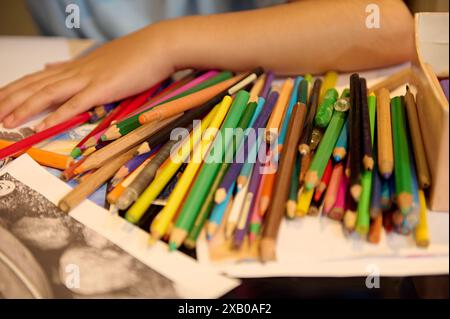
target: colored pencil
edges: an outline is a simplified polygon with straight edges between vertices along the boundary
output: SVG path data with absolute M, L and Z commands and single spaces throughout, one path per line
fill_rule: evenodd
M 274 73 L 269 71 L 266 75 L 266 76 L 263 88 L 262 89 L 261 94 L 260 96 L 265 99 L 267 99 L 268 98 L 272 83 L 274 79 Z
M 323 175 L 319 184 L 316 189 L 314 196 L 314 201 L 318 202 L 322 196 L 323 194 L 327 189 L 328 185 L 329 185 L 333 170 L 334 171 L 331 158 L 328 162 Z
M 102 105 L 96 107 L 92 109 L 91 114 L 91 116 L 89 122 L 93 124 L 97 122 L 106 116 L 120 104 L 120 102 L 112 102 L 114 103 L 109 103 Z
M 355 229 L 358 234 L 362 236 L 367 236 L 369 232 L 370 226 L 370 200 L 372 191 L 371 187 L 372 185 L 373 171 L 367 170 L 362 173 L 361 182 L 362 190 L 359 202 L 357 208 L 357 219 Z M 371 147 L 374 140 L 375 130 L 376 108 L 376 97 L 373 93 L 368 97 L 366 97 L 364 86 L 366 85 L 364 81 L 361 82 L 362 99 L 367 100 L 367 103 L 362 103 L 363 108 L 367 108 L 369 119 L 369 127 L 363 129 L 368 129 L 370 136 L 370 141 Z M 373 152 L 371 157 L 373 160 Z
M 266 127 L 265 135 L 265 139 L 267 143 L 272 143 L 276 141 L 280 133 L 280 127 L 285 113 L 288 106 L 288 102 L 294 86 L 294 81 L 289 77 L 283 84 L 280 92 L 279 97 L 268 121 Z
M 74 162 L 73 158 L 69 156 L 63 155 L 56 153 L 35 148 L 30 148 L 25 152 L 32 158 L 41 165 L 62 170 L 69 168 Z M 0 150 L 11 145 L 15 143 L 13 142 L 3 140 L 0 140 Z M 17 157 L 23 153 L 18 153 L 12 157 Z
M 241 171 L 242 167 L 247 160 L 249 155 L 247 151 L 248 148 L 251 148 L 252 144 L 250 143 L 257 143 L 260 131 L 265 125 L 273 109 L 278 97 L 278 93 L 273 92 L 269 97 L 262 110 L 259 117 L 255 122 L 252 128 L 252 132 L 254 132 L 256 136 L 250 139 L 250 135 L 245 136 L 244 142 L 240 146 L 236 154 L 236 158 L 241 159 L 238 161 L 234 161 L 229 167 L 218 188 L 215 197 L 216 204 L 222 202 L 225 198 L 228 190 L 237 178 Z M 261 144 L 261 137 L 259 141 Z
M 305 187 L 301 187 L 299 191 L 297 199 L 296 216 L 298 217 L 302 217 L 308 214 L 314 193 L 314 189 L 307 190 Z
M 173 105 L 174 106 L 178 105 L 184 108 L 188 105 L 190 105 L 185 103 L 189 101 L 191 102 L 190 106 L 194 105 L 198 102 L 209 96 L 213 91 L 220 87 L 224 86 L 224 82 L 229 84 L 218 94 L 206 100 L 205 104 L 209 105 L 210 109 L 211 109 L 220 102 L 227 95 L 232 95 L 242 88 L 245 87 L 254 81 L 263 71 L 260 67 L 244 76 L 237 76 L 233 78 L 218 82 L 218 83 L 198 91 L 196 89 L 190 94 L 184 95 L 177 99 L 175 99 L 161 105 L 166 111 L 162 113 L 174 111 Z M 151 109 L 148 111 L 144 111 L 135 115 L 120 123 L 111 127 L 102 138 L 106 140 L 115 139 L 130 132 L 140 126 L 139 117 L 144 114 L 153 110 Z M 154 109 L 157 112 L 152 112 L 151 117 L 155 116 L 159 117 L 161 109 L 160 107 Z
M 379 172 L 383 177 L 384 179 L 388 179 L 392 175 L 394 167 L 394 163 L 392 131 L 391 117 L 390 98 L 390 92 L 386 89 L 383 88 L 378 91 L 377 100 L 377 148 L 377 155 Z
M 122 166 L 115 174 L 112 178 L 110 183 L 112 187 L 116 186 L 133 171 L 143 163 L 151 154 L 141 154 L 143 155 L 136 156 L 134 157 Z
M 361 117 L 362 137 L 363 137 L 362 141 L 363 155 L 362 162 L 365 170 L 372 170 L 374 165 L 372 143 L 372 138 L 370 133 L 371 129 L 369 118 L 369 112 L 367 100 L 368 100 L 367 91 L 367 86 L 365 78 L 360 78 L 360 99 Z
M 288 127 L 288 124 L 294 107 L 299 100 L 299 95 L 303 89 L 305 92 L 304 97 L 302 97 L 304 105 L 306 105 L 307 94 L 306 96 L 307 89 L 308 83 L 306 80 L 303 84 L 303 77 L 297 76 L 294 83 L 294 86 L 290 95 L 288 106 L 286 110 L 280 130 L 279 139 L 278 144 L 284 144 Z M 303 86 L 303 88 L 300 87 L 301 83 Z
M 292 175 L 290 180 L 288 200 L 286 204 L 286 216 L 289 218 L 294 218 L 296 214 L 297 199 L 297 195 L 299 190 L 299 176 L 301 160 L 300 156 L 297 156 L 297 158 L 295 162 L 294 168 L 292 171 Z
M 308 112 L 307 117 L 305 122 L 305 126 L 303 130 L 301 139 L 299 145 L 299 152 L 303 155 L 307 154 L 310 150 L 311 136 L 314 124 L 314 120 L 316 113 L 317 108 L 319 101 L 320 87 L 321 89 L 322 82 L 320 79 L 316 79 L 312 91 L 311 96 L 309 100 L 308 107 Z
M 131 148 L 137 146 L 149 137 L 157 132 L 183 114 L 179 114 L 154 124 L 150 124 L 144 125 L 122 138 L 116 140 L 99 150 L 90 155 L 75 171 L 76 175 L 92 169 L 100 167 L 112 158 L 113 158 L 118 154 Z
M 279 168 L 276 176 L 275 185 L 276 190 L 270 207 L 267 214 L 266 224 L 264 228 L 261 243 L 261 259 L 265 262 L 275 259 L 275 244 L 281 222 L 285 212 L 285 205 L 288 199 L 289 191 L 287 184 L 292 175 L 292 172 L 296 157 L 296 147 L 300 140 L 306 115 L 306 107 L 304 103 L 299 102 L 294 108 L 293 113 L 289 122 L 288 132 L 287 130 L 285 145 L 282 150 Z
M 409 156 L 409 148 L 407 139 L 405 111 L 402 97 L 398 96 L 391 100 L 392 127 L 393 133 L 394 163 L 395 193 L 396 191 L 397 204 L 403 214 L 407 214 L 411 208 L 413 199 L 412 196 L 412 181 Z
M 417 112 L 417 108 L 413 94 L 410 91 L 408 86 L 407 91 L 405 96 L 406 108 L 409 126 L 409 130 L 411 137 L 412 143 L 412 147 L 414 155 L 416 165 L 416 169 L 419 182 L 421 188 L 425 189 L 429 187 L 431 183 L 431 177 L 427 161 L 425 156 L 426 154 L 420 128 L 418 116 Z
M 346 209 L 343 218 L 343 223 L 344 229 L 346 233 L 352 233 L 355 229 L 356 225 L 357 213 L 357 203 L 354 199 L 352 195 L 348 191 L 346 198 Z
M 323 82 L 320 92 L 319 99 L 319 103 L 322 103 L 325 99 L 327 97 L 325 97 L 328 91 L 336 86 L 338 78 L 338 74 L 334 71 L 329 71 L 324 75 Z
M 120 197 L 124 191 L 135 179 L 151 160 L 154 158 L 155 154 L 153 154 L 145 160 L 141 165 L 132 172 L 110 192 L 108 193 L 107 198 L 106 197 L 108 203 L 112 205 L 115 205 L 117 201 Z
M 415 235 L 416 245 L 420 247 L 428 247 L 430 242 L 429 230 L 427 218 L 427 212 L 426 201 L 425 196 L 423 190 L 419 190 L 419 198 L 420 208 L 419 221 L 416 227 L 415 231 Z
M 229 217 L 226 221 L 225 232 L 225 236 L 227 239 L 231 239 L 237 227 L 242 210 L 249 185 L 249 181 L 240 189 L 238 189 L 233 201 Z
M 347 153 L 348 143 L 349 118 L 347 118 L 343 126 L 339 135 L 339 137 L 336 143 L 336 145 L 333 151 L 333 158 L 335 162 L 339 162 L 343 159 L 344 159 Z
M 299 187 L 301 187 L 303 186 L 305 177 L 307 172 L 308 172 L 312 158 L 311 152 L 305 155 L 301 155 L 301 161 L 299 179 Z
M 158 107 L 145 112 L 139 115 L 139 122 L 141 125 L 161 120 L 171 116 L 180 112 L 184 112 L 193 108 L 198 107 L 207 102 L 231 86 L 236 84 L 241 78 L 241 76 L 237 76 L 205 89 L 166 103 Z
M 370 228 L 368 236 L 368 241 L 375 244 L 379 243 L 381 239 L 381 233 L 383 225 L 383 215 L 379 213 L 376 217 L 372 218 L 371 222 L 370 223 Z
M 372 180 L 371 195 L 370 211 L 370 215 L 372 219 L 376 218 L 379 214 L 382 214 L 381 192 L 382 188 L 382 182 L 381 177 L 378 171 L 378 167 L 376 164 L 374 167 Z M 376 145 L 376 143 L 373 144 Z M 377 138 L 376 136 L 375 139 Z
M 168 199 L 166 205 L 157 216 L 151 225 L 150 230 L 151 236 L 155 241 L 167 233 L 169 226 L 174 219 L 181 205 L 197 175 L 210 147 L 214 140 L 218 130 L 229 110 L 232 101 L 231 97 L 227 96 L 212 111 L 212 118 L 200 142 L 194 149 L 191 160 L 187 166 L 174 189 Z
M 85 123 L 91 118 L 89 112 L 84 112 L 64 122 L 51 127 L 30 136 L 12 144 L 4 148 L 0 149 L 0 160 L 5 158 L 27 150 L 27 149 L 40 142 L 70 129 Z
M 345 121 L 347 115 L 346 112 L 335 111 L 329 124 L 326 130 L 323 138 L 312 160 L 308 171 L 305 177 L 305 186 L 307 190 L 310 190 L 317 186 L 324 173 L 327 164 L 330 158 L 335 145 Z
M 350 80 L 350 108 L 349 121 L 350 129 L 349 134 L 350 166 L 350 192 L 356 202 L 358 201 L 361 193 L 361 187 L 360 182 L 362 161 L 361 156 L 362 143 L 361 142 L 361 105 L 359 75 L 357 74 L 352 74 Z
M 266 74 L 261 74 L 255 82 L 250 91 L 250 97 L 249 102 L 258 102 L 258 100 L 259 98 L 265 82 L 266 76 Z
M 347 175 L 346 177 L 344 173 L 342 173 L 335 202 L 334 203 L 333 208 L 328 212 L 327 216 L 332 219 L 339 221 L 343 219 L 345 213 L 346 207 L 346 203 L 348 191 L 348 180 Z M 343 164 L 339 164 L 337 165 L 341 165 Z M 325 198 L 324 201 L 325 203 Z M 324 209 L 325 211 L 325 206 Z
M 190 149 L 199 141 L 206 125 L 201 125 L 200 130 L 194 129 L 191 134 L 183 139 L 183 141 L 176 150 L 169 151 L 170 156 L 167 157 L 165 165 L 155 176 L 152 182 L 144 190 L 133 204 L 127 211 L 124 218 L 131 223 L 136 224 L 140 219 L 148 208 L 179 170 L 190 153 Z M 137 183 L 139 176 L 133 183 L 133 184 Z M 130 185 L 124 193 L 130 188 L 134 185 Z M 144 170 L 140 175 L 144 173 Z
M 225 150 L 230 144 L 232 137 L 230 134 L 225 134 L 225 130 L 234 129 L 238 124 L 240 119 L 243 114 L 249 98 L 249 93 L 242 90 L 237 93 L 230 109 L 229 113 L 225 119 L 220 131 L 222 138 L 214 141 L 211 151 L 205 161 L 205 163 L 200 171 L 198 176 L 192 187 L 191 191 L 188 195 L 175 224 L 175 227 L 172 232 L 170 237 L 169 246 L 171 250 L 178 248 L 185 239 L 192 227 L 198 214 L 201 204 L 205 199 L 224 158 L 225 154 Z
M 68 213 L 90 195 L 103 184 L 125 163 L 133 157 L 135 150 L 135 148 L 121 154 L 101 167 L 92 174 L 85 180 L 77 186 L 59 201 L 58 206 L 63 212 Z
M 338 97 L 338 93 L 336 89 L 331 88 L 326 91 L 318 107 L 315 117 L 314 121 L 315 125 L 322 128 L 326 127 L 331 119 L 332 115 L 334 111 L 334 105 Z
M 233 197 L 233 193 L 235 188 L 235 184 L 233 184 L 233 185 L 229 190 L 225 199 L 225 200 L 220 203 L 215 205 L 210 215 L 206 230 L 207 232 L 207 238 L 210 239 L 215 235 L 218 229 L 222 223 L 224 215 L 226 210 L 229 205 L 229 203 Z
M 393 183 L 393 177 L 392 177 L 387 180 L 382 180 L 380 199 L 380 202 L 382 210 L 385 211 L 390 210 L 392 205 L 392 200 L 393 196 L 391 196 L 391 190 L 394 188 L 391 186 Z
M 334 206 L 337 200 L 339 193 L 339 187 L 342 185 L 341 180 L 344 174 L 343 170 L 345 169 L 341 163 L 335 165 L 332 171 L 328 187 L 325 194 L 324 199 L 324 207 L 323 211 L 325 215 L 328 215 Z

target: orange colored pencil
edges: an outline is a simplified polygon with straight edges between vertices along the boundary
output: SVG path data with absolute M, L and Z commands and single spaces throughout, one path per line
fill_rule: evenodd
M 26 151 L 26 153 L 41 165 L 62 170 L 66 169 L 72 165 L 74 161 L 72 157 L 55 153 L 49 151 L 41 150 L 37 148 L 31 148 Z M 15 143 L 13 142 L 3 140 L 0 140 L 0 149 L 11 145 Z M 23 154 L 24 152 L 13 155 L 17 157 Z
M 236 76 L 232 78 L 197 92 L 169 102 L 150 110 L 140 115 L 139 120 L 140 124 L 146 124 L 151 122 L 163 120 L 174 115 L 178 114 L 199 106 L 207 102 L 231 86 L 243 77 L 241 76 Z

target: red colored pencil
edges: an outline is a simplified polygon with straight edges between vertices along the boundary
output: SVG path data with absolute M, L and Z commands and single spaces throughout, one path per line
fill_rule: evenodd
M 91 116 L 89 112 L 84 112 L 64 122 L 37 133 L 26 138 L 7 147 L 0 150 L 0 159 L 13 155 L 19 152 L 23 151 L 44 140 L 75 127 L 85 123 L 89 120 Z

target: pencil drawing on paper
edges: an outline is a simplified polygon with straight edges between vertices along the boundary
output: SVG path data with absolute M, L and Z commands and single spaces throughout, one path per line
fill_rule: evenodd
M 145 265 L 105 238 L 63 213 L 52 203 L 43 196 L 15 179 L 10 174 L 3 174 L 0 179 L 0 298 L 31 298 L 35 297 L 52 298 L 118 298 L 122 297 L 173 298 L 178 297 L 173 282 Z

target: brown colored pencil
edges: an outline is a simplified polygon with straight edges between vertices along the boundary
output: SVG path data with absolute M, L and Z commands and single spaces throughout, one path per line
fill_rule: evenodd
M 431 182 L 431 177 L 427 160 L 426 161 L 424 145 L 420 128 L 415 99 L 412 93 L 410 91 L 408 86 L 407 91 L 405 96 L 407 116 L 409 125 L 410 134 L 412 141 L 413 151 L 416 165 L 417 177 L 420 187 L 420 188 L 425 189 L 429 187 Z
M 394 166 L 392 129 L 390 103 L 390 94 L 388 90 L 383 88 L 378 91 L 377 100 L 377 143 L 378 147 L 377 150 L 378 166 L 380 174 L 386 179 L 390 177 L 392 174 Z
M 90 155 L 80 166 L 75 169 L 75 174 L 79 174 L 88 170 L 100 167 L 110 159 L 125 151 L 126 151 L 141 143 L 153 134 L 157 132 L 165 126 L 179 117 L 183 115 L 181 114 L 177 115 L 157 123 L 150 123 L 140 127 L 128 134 L 114 141 L 108 145 Z
M 134 156 L 136 151 L 136 147 L 123 153 L 112 160 L 109 161 L 98 169 L 85 180 L 84 180 L 64 197 L 64 198 L 59 201 L 58 206 L 62 211 L 68 213 L 90 195 L 115 174 L 117 170 Z
M 305 126 L 303 130 L 301 139 L 299 143 L 299 152 L 303 155 L 307 155 L 310 151 L 310 147 L 311 137 L 314 125 L 314 120 L 319 100 L 320 89 L 323 82 L 319 79 L 316 79 L 314 83 L 310 98 L 308 103 L 307 118 L 305 122 Z
M 288 199 L 290 180 L 295 163 L 296 157 L 296 146 L 298 145 L 301 135 L 306 112 L 305 104 L 299 103 L 294 108 L 292 116 L 290 120 L 286 137 L 285 146 L 282 150 L 280 161 L 280 165 L 276 176 L 275 187 L 276 191 L 266 216 L 266 221 L 263 232 L 260 249 L 261 260 L 264 262 L 275 259 L 275 252 L 276 240 L 281 222 L 284 216 L 286 203 Z

